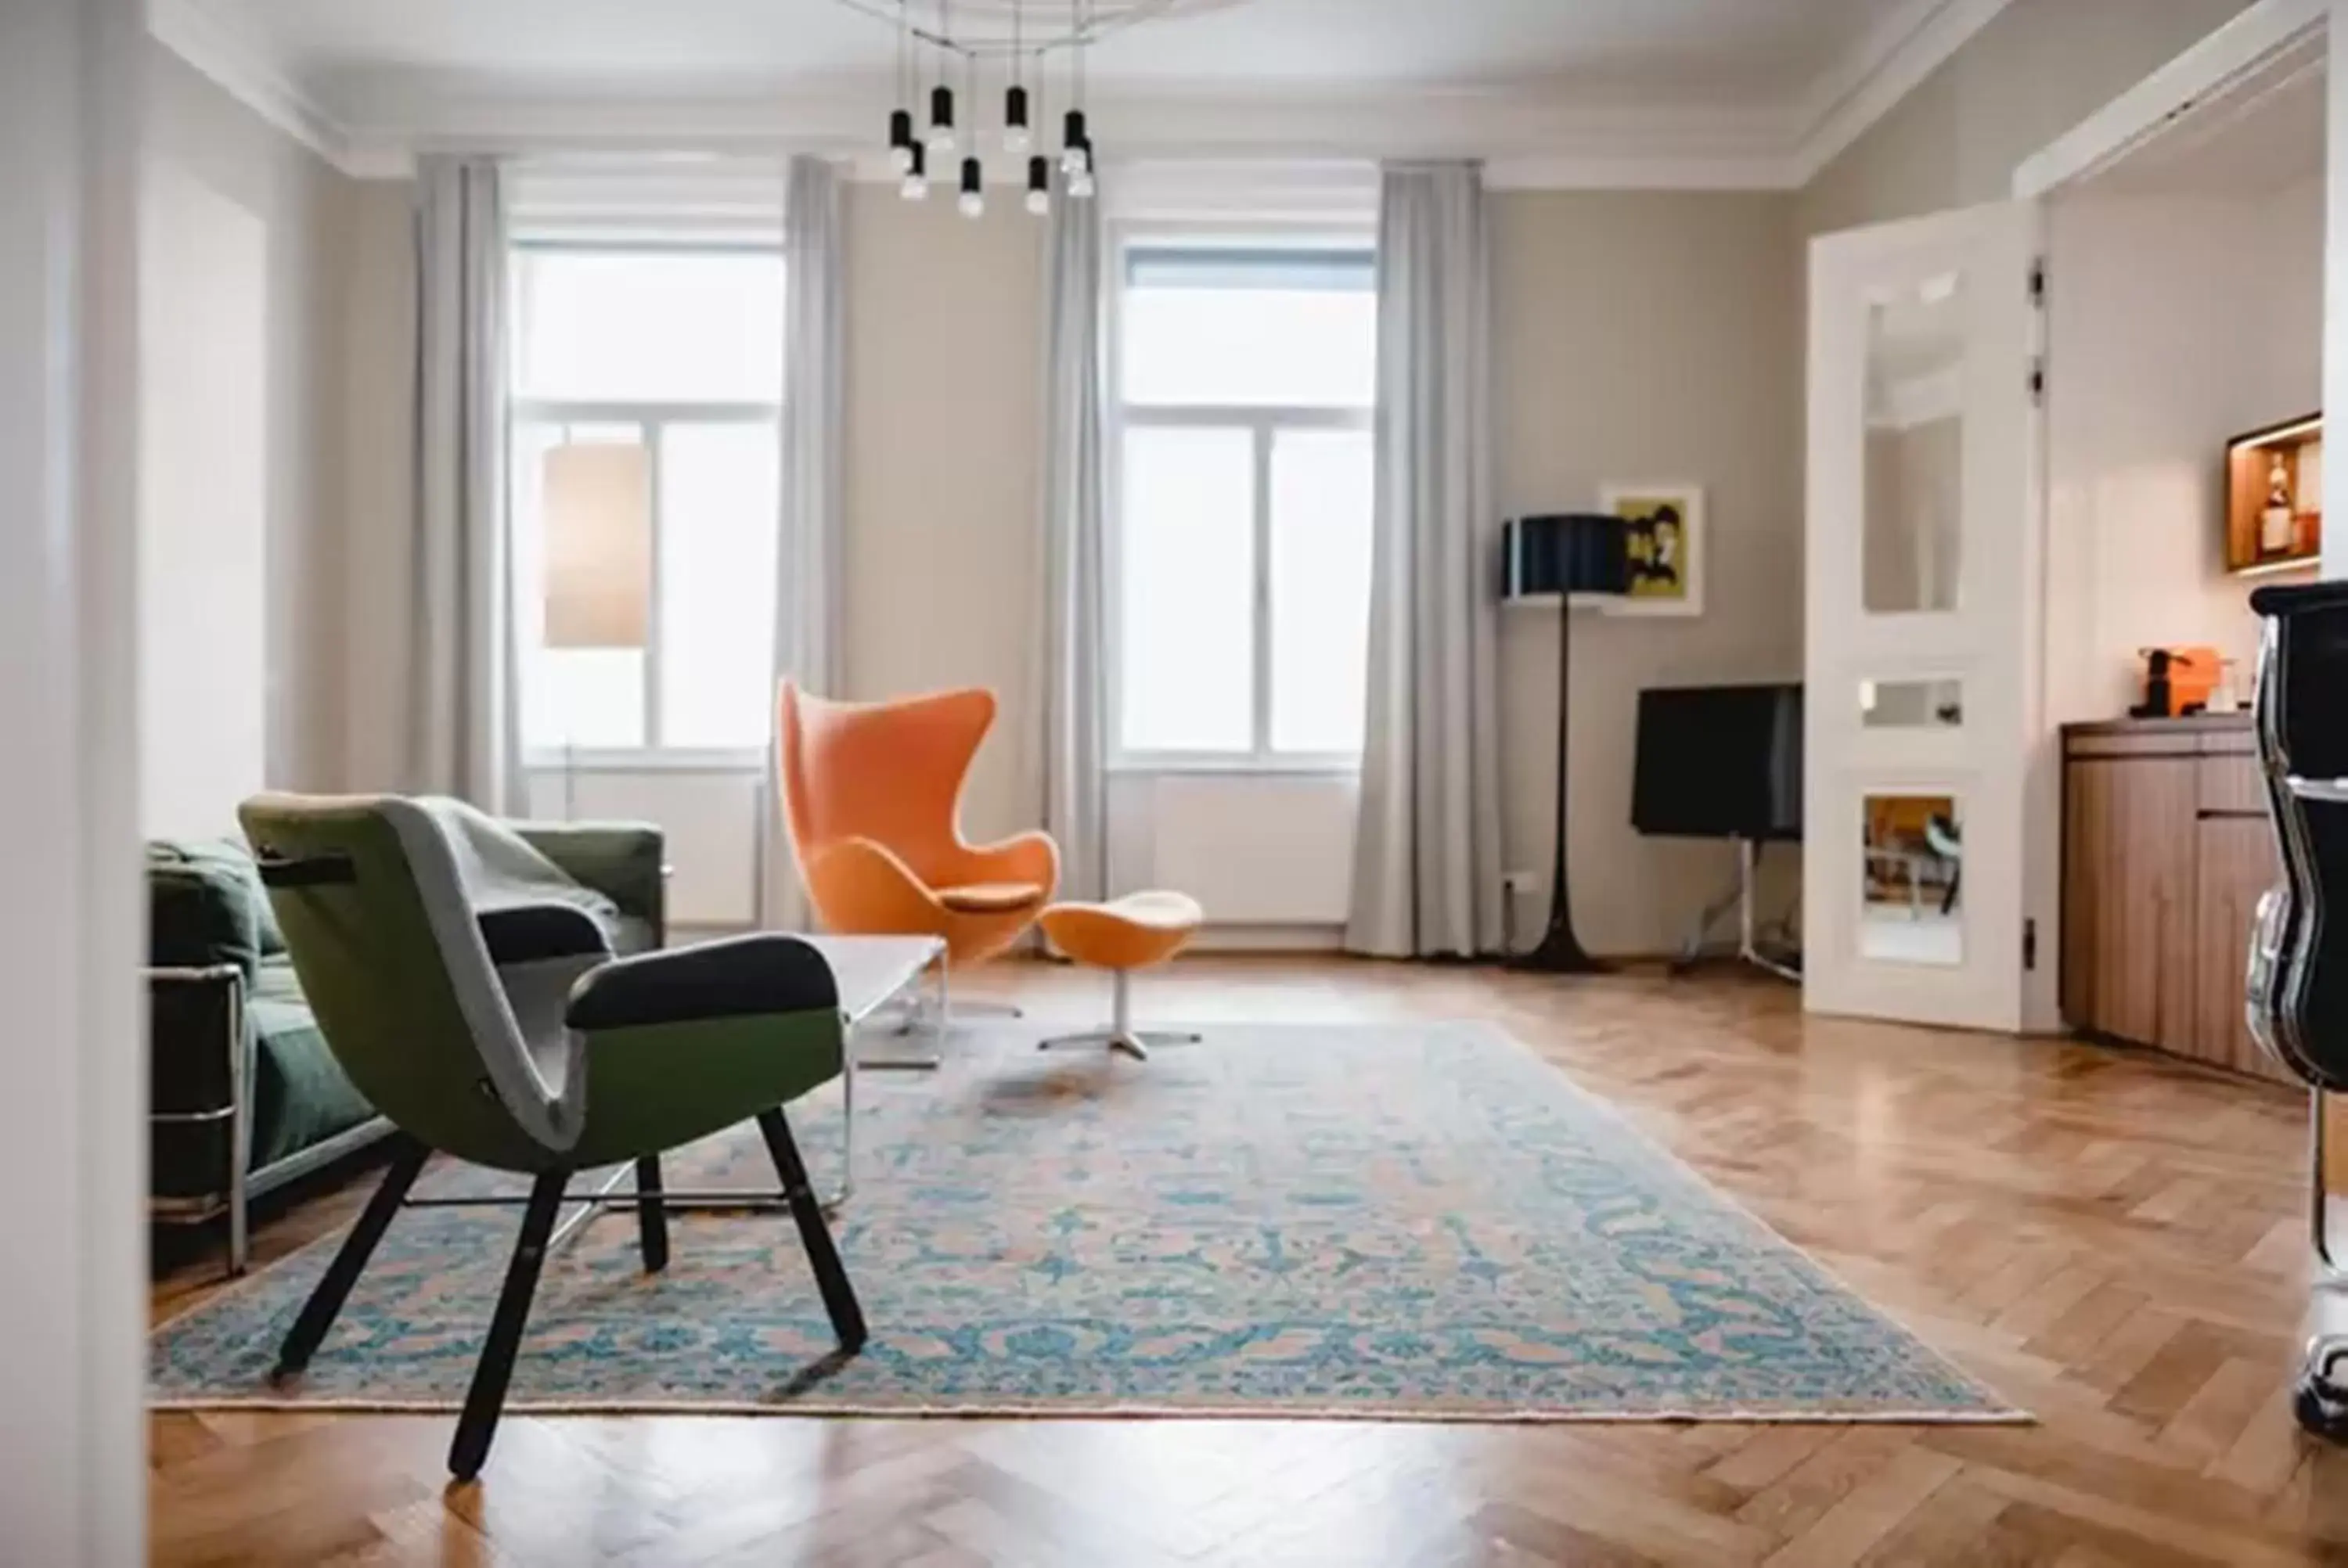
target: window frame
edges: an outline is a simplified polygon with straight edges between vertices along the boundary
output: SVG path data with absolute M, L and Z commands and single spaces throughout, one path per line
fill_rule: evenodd
M 516 434 L 526 425 L 633 426 L 646 447 L 652 543 L 643 682 L 644 743 L 636 747 L 545 745 L 522 737 L 522 767 L 527 771 L 735 774 L 764 770 L 768 744 L 746 747 L 684 747 L 661 744 L 663 654 L 662 579 L 665 523 L 662 469 L 664 436 L 670 425 L 767 425 L 776 433 L 779 458 L 788 382 L 773 403 L 753 400 L 623 400 L 550 398 L 509 394 L 502 436 L 507 477 L 500 504 L 509 552 L 514 540 Z M 783 259 L 780 242 L 630 239 L 612 241 L 515 239 L 507 247 L 513 261 L 531 252 L 625 256 L 758 254 Z M 528 315 L 529 268 L 514 266 L 509 302 L 517 346 Z M 510 588 L 518 598 L 528 588 L 517 580 Z M 528 678 L 526 661 L 516 682 Z M 785 272 L 786 310 L 790 280 Z
M 1128 220 L 1111 223 L 1103 251 L 1107 306 L 1104 333 L 1105 417 L 1103 564 L 1108 608 L 1103 664 L 1107 686 L 1106 768 L 1112 773 L 1358 777 L 1362 753 L 1284 752 L 1272 747 L 1272 466 L 1275 441 L 1282 431 L 1375 431 L 1375 404 L 1355 407 L 1331 405 L 1163 405 L 1128 404 L 1123 395 L 1128 251 L 1189 243 L 1236 249 L 1365 250 L 1375 255 L 1375 224 Z M 1250 436 L 1252 465 L 1251 743 L 1249 751 L 1136 750 L 1124 743 L 1126 636 L 1121 609 L 1124 582 L 1124 456 L 1128 431 L 1148 428 L 1245 430 Z

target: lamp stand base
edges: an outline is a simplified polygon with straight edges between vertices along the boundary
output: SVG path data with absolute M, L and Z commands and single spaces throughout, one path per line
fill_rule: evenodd
M 1601 975 L 1613 972 L 1613 966 L 1586 952 L 1570 923 L 1552 923 L 1540 944 L 1530 951 L 1512 956 L 1506 962 L 1506 968 L 1522 972 L 1569 975 Z

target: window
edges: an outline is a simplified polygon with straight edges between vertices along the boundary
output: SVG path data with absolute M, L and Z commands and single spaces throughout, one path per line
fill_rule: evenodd
M 521 247 L 514 252 L 510 483 L 523 736 L 530 752 L 757 753 L 769 734 L 779 483 L 783 266 L 778 251 L 765 249 Z M 601 598 L 574 598 L 582 582 Z
M 1276 244 L 1187 235 L 1128 241 L 1119 251 L 1113 604 L 1117 753 L 1128 764 L 1353 765 L 1363 743 L 1373 509 L 1372 409 L 1375 386 L 1375 252 L 1364 240 Z

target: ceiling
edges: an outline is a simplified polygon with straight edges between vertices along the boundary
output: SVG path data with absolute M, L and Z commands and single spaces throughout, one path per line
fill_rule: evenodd
M 1999 10 L 2006 0 L 1093 0 L 1097 8 L 1158 12 L 1106 38 L 1089 56 L 1096 122 L 1130 145 L 1204 141 L 1212 152 L 1283 150 L 1711 162 L 1725 184 L 1766 184 L 1757 159 L 1790 160 L 1833 121 L 1869 120 Z M 304 124 L 363 149 L 562 137 L 565 125 L 615 139 L 798 133 L 815 142 L 865 134 L 870 108 L 893 97 L 894 29 L 841 0 L 155 0 L 156 32 L 210 74 L 271 90 Z M 1000 30 L 1013 0 L 954 0 L 963 30 L 980 15 Z M 1030 19 L 1066 27 L 1068 0 L 1024 0 Z M 1732 179 L 1722 159 L 1753 165 Z M 911 0 L 932 17 L 940 0 Z M 886 14 L 894 0 L 860 0 Z
M 1901 0 L 1206 0 L 1176 1 L 1166 13 L 1105 40 L 1093 57 L 1099 83 L 1172 82 L 1186 87 L 1332 83 L 1462 87 L 1545 81 L 1613 94 L 1703 90 L 1769 102 L 1805 90 Z M 221 16 L 269 43 L 304 78 L 344 86 L 396 72 L 450 72 L 531 83 L 661 77 L 689 81 L 789 80 L 889 72 L 894 54 L 890 26 L 832 0 L 211 0 Z M 1066 26 L 1065 0 L 1035 0 L 1033 22 Z M 986 8 L 988 27 L 1002 26 L 1000 4 Z M 958 21 L 971 26 L 977 8 L 965 0 Z M 937 0 L 918 0 L 917 14 L 934 17 Z

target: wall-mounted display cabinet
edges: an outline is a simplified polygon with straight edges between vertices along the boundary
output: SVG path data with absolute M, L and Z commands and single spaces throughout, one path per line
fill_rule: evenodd
M 2323 420 L 2318 414 L 2241 436 L 2229 443 L 2226 455 L 2227 489 L 2225 566 L 2234 575 L 2257 574 L 2317 566 L 2322 556 Z

